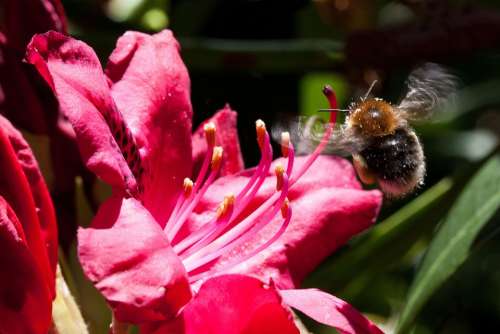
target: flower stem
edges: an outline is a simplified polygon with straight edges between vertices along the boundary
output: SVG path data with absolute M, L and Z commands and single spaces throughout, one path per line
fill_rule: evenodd
M 128 333 L 129 325 L 120 321 L 116 319 L 115 315 L 113 314 L 112 318 L 112 322 L 110 328 L 110 334 L 126 334 Z
M 53 319 L 53 326 L 50 331 L 51 334 L 88 334 L 88 330 L 78 307 L 64 279 L 59 265 L 58 264 L 56 274 L 56 298 L 53 303 L 52 317 Z

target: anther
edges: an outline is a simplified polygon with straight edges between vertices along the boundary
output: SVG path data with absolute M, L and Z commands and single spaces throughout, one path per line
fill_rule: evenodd
M 218 146 L 214 147 L 212 156 L 211 165 L 212 170 L 217 170 L 220 166 L 222 161 L 223 149 L 221 146 Z
M 235 196 L 232 194 L 229 195 L 224 197 L 224 199 L 222 203 L 218 206 L 217 211 L 217 217 L 220 218 L 224 217 L 229 212 L 231 211 L 234 205 L 235 200 Z
M 266 129 L 265 123 L 261 120 L 260 119 L 256 121 L 256 127 L 257 139 L 259 146 L 260 147 L 262 148 L 265 139 Z
M 290 136 L 289 132 L 282 132 L 281 135 L 281 148 L 282 156 L 286 158 L 288 157 L 290 142 Z
M 216 127 L 214 123 L 213 122 L 209 122 L 204 125 L 204 131 L 207 144 L 210 147 L 215 145 L 215 141 L 216 137 L 215 138 L 216 132 Z
M 285 198 L 285 199 L 281 208 L 281 214 L 283 218 L 287 218 L 289 212 L 289 208 L 290 202 L 288 198 Z
M 187 198 L 191 195 L 193 188 L 193 181 L 189 178 L 185 178 L 183 183 L 183 187 L 184 193 L 185 198 Z
M 283 179 L 284 173 L 285 171 L 283 166 L 281 165 L 277 165 L 275 168 L 275 172 L 277 179 L 276 183 L 276 187 L 277 191 L 280 191 L 283 185 Z

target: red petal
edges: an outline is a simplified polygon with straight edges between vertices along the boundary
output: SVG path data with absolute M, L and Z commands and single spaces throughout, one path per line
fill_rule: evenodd
M 15 212 L 21 223 L 26 237 L 28 247 L 34 256 L 40 271 L 44 274 L 46 284 L 50 291 L 54 294 L 54 272 L 50 263 L 46 246 L 42 235 L 41 224 L 37 215 L 36 205 L 28 179 L 31 175 L 38 167 L 33 165 L 34 161 L 27 163 L 30 159 L 27 155 L 26 148 L 21 151 L 19 146 L 15 149 L 12 145 L 20 145 L 20 134 L 18 133 L 13 136 L 19 137 L 11 143 L 10 135 L 13 135 L 13 129 L 6 119 L 1 118 L 0 127 L 0 170 L 3 171 L 0 175 L 0 195 L 5 198 Z M 53 222 L 43 222 L 50 225 L 48 239 L 51 243 L 56 241 L 52 238 L 57 235 L 51 230 Z M 53 243 L 48 247 L 51 251 L 51 256 L 56 255 L 54 254 Z M 20 165 L 16 151 L 17 149 L 21 159 L 23 166 Z M 26 167 L 27 174 L 25 174 L 23 167 Z
M 203 126 L 208 122 L 213 122 L 216 126 L 216 145 L 222 146 L 224 150 L 223 161 L 221 168 L 221 176 L 234 174 L 243 170 L 244 165 L 240 147 L 237 129 L 237 113 L 227 104 L 224 108 L 220 110 L 212 117 L 201 124 L 194 133 L 192 137 L 193 151 L 194 174 L 197 174 L 201 166 L 207 150 L 207 146 L 204 134 Z
M 381 330 L 349 304 L 339 298 L 316 289 L 300 289 L 298 290 L 281 290 L 280 293 L 285 303 L 290 306 L 300 311 L 319 322 L 335 328 L 342 333 L 349 334 L 384 334 Z
M 21 59 L 27 44 L 34 34 L 53 30 L 66 33 L 67 31 L 66 19 L 62 5 L 59 0 L 5 0 L 4 8 L 5 28 L 5 32 L 10 44 L 19 54 L 19 59 Z
M 48 87 L 40 87 L 43 81 L 33 69 L 27 64 L 22 63 L 22 54 L 17 54 L 7 42 L 0 31 L 0 113 L 6 115 L 17 127 L 21 127 L 34 133 L 43 134 L 47 133 L 48 128 L 47 123 L 47 119 L 57 114 L 57 104 Z
M 294 324 L 290 311 L 282 303 L 280 296 L 274 288 L 265 285 L 257 279 L 241 275 L 224 275 L 207 280 L 201 287 L 199 292 L 185 308 L 178 319 L 174 322 L 160 325 L 153 329 L 154 325 L 140 332 L 159 334 L 163 333 L 206 334 L 275 334 L 300 333 Z
M 0 267 L 2 271 L 0 278 L 0 333 L 19 334 L 47 334 L 51 323 L 52 300 L 49 290 L 44 282 L 44 275 L 39 269 L 36 259 L 27 244 L 22 231 L 22 226 L 15 214 L 3 197 L 0 196 L 0 244 L 2 248 L 0 255 Z
M 165 223 L 171 210 L 185 177 L 190 176 L 191 168 L 191 127 L 192 109 L 190 99 L 190 82 L 187 70 L 179 54 L 179 45 L 171 32 L 166 30 L 154 35 L 149 35 L 136 32 L 127 32 L 118 40 L 116 48 L 110 56 L 106 72 L 112 83 L 112 95 L 119 109 L 126 119 L 135 137 L 145 164 L 144 190 L 143 203 L 160 223 Z
M 55 32 L 50 32 L 40 35 L 35 35 L 29 45 L 26 57 L 27 61 L 34 65 L 50 86 L 59 100 L 61 108 L 75 130 L 81 154 L 86 166 L 106 182 L 121 189 L 127 188 L 132 190 L 136 188 L 135 180 L 103 116 L 104 115 L 116 113 L 116 107 L 111 97 L 106 78 L 102 71 L 99 61 L 93 50 L 84 43 Z
M 58 247 L 57 238 L 57 228 L 55 214 L 50 195 L 40 170 L 37 162 L 31 149 L 20 133 L 6 120 L 0 116 L 0 127 L 9 139 L 12 147 L 17 157 L 19 163 L 30 186 L 31 192 L 36 208 L 36 212 L 38 216 L 38 220 L 47 254 L 50 262 L 52 272 L 55 278 L 55 272 L 58 259 L 57 256 Z
M 357 180 L 354 170 L 349 162 L 339 158 L 320 156 L 317 160 L 290 191 L 288 196 L 293 207 L 292 219 L 285 233 L 269 248 L 234 268 L 230 272 L 254 275 L 267 282 L 271 277 L 280 288 L 292 288 L 299 285 L 302 279 L 324 259 L 353 236 L 369 227 L 374 223 L 380 209 L 382 194 L 378 191 L 364 191 Z M 213 210 L 228 193 L 237 194 L 247 181 L 252 170 L 248 170 L 238 175 L 219 178 L 209 189 L 196 211 L 200 213 L 191 215 L 190 231 L 196 230 L 201 222 L 206 221 L 205 213 Z M 275 191 L 275 176 L 270 173 L 267 179 L 248 209 L 247 214 Z M 267 241 L 281 223 L 281 217 L 277 217 L 269 226 L 256 236 L 254 243 L 247 242 L 258 246 L 262 239 Z M 214 263 L 214 270 L 220 264 L 238 257 L 244 253 L 236 251 Z M 296 160 L 294 169 L 298 170 L 306 158 L 301 157 Z M 279 158 L 274 164 L 283 161 Z M 183 230 L 183 235 L 189 232 Z
M 166 319 L 175 315 L 180 307 L 184 306 L 191 296 L 185 270 L 180 260 L 173 251 L 163 231 L 151 215 L 137 200 L 112 197 L 102 205 L 90 228 L 80 229 L 78 234 L 79 258 L 85 273 L 103 295 L 113 309 L 118 320 L 133 323 Z

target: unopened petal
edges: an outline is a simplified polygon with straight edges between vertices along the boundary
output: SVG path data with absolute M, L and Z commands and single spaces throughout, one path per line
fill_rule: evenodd
M 35 257 L 28 246 L 23 231 L 22 226 L 14 212 L 4 198 L 0 196 L 0 244 L 2 248 L 0 255 L 0 267 L 2 271 L 0 278 L 0 333 L 19 334 L 31 333 L 36 334 L 46 334 L 51 324 L 52 299 L 43 274 L 40 270 Z
M 12 147 L 16 155 L 19 164 L 23 171 L 30 188 L 32 197 L 35 205 L 39 226 L 41 230 L 41 235 L 49 259 L 52 272 L 55 278 L 55 273 L 57 262 L 58 242 L 57 227 L 54 209 L 50 195 L 34 155 L 31 149 L 19 131 L 16 130 L 7 120 L 0 116 L 0 131 L 4 132 L 9 140 Z M 27 193 L 24 198 L 29 195 Z
M 49 261 L 49 252 L 53 260 L 56 253 L 54 247 L 56 232 L 50 229 L 55 228 L 54 221 L 47 223 L 51 226 L 46 226 L 38 220 L 43 217 L 37 215 L 37 204 L 30 183 L 37 171 L 37 167 L 32 158 L 28 156 L 28 148 L 20 140 L 20 133 L 14 134 L 15 131 L 7 120 L 1 118 L 0 125 L 0 171 L 0 194 L 9 204 L 15 212 L 23 228 L 27 244 L 35 259 L 39 269 L 44 275 L 44 282 L 54 296 L 55 292 L 54 284 L 55 272 L 52 267 L 54 263 Z M 48 232 L 47 239 L 45 241 L 43 231 Z M 52 244 L 48 248 L 45 243 L 47 240 Z M 48 229 L 42 231 L 42 225 Z

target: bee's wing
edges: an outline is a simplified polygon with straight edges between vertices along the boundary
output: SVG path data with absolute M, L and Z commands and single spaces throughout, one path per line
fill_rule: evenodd
M 272 136 L 274 140 L 281 143 L 281 132 L 289 132 L 291 141 L 297 154 L 300 155 L 311 153 L 319 144 L 323 139 L 323 135 L 327 128 L 333 126 L 329 123 L 325 123 L 316 116 L 310 117 L 301 116 L 275 124 L 272 129 Z M 356 153 L 362 150 L 367 145 L 359 138 L 349 133 L 349 130 L 345 128 L 342 124 L 335 124 L 327 144 L 323 152 L 325 153 L 346 156 Z
M 409 76 L 406 83 L 408 88 L 408 92 L 399 105 L 397 109 L 405 119 L 412 121 L 425 120 L 431 117 L 434 111 L 443 107 L 442 105 L 453 98 L 458 86 L 458 81 L 456 77 L 444 68 L 434 63 L 427 63 L 412 72 Z

